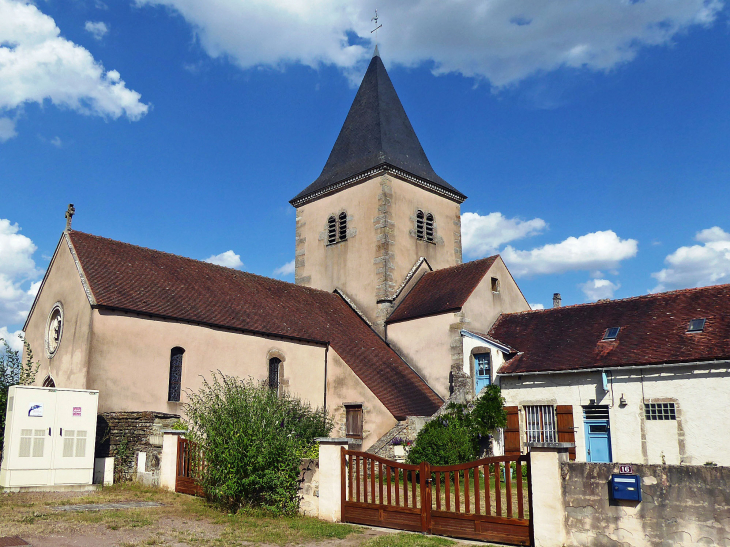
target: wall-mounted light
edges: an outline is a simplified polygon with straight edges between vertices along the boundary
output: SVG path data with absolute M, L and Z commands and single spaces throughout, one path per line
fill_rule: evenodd
M 623 394 L 621 394 L 619 402 L 619 406 L 621 407 L 625 407 L 627 404 L 626 399 L 625 399 Z

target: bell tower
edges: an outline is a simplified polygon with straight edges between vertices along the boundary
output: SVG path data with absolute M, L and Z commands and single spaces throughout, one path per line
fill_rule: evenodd
M 425 257 L 434 270 L 461 264 L 460 204 L 467 198 L 435 173 L 404 110 L 376 48 L 373 56 L 338 137 L 320 176 L 289 202 L 296 208 L 295 283 L 330 291 L 340 288 L 380 332 L 392 306 L 392 300 L 400 285 L 420 257 Z

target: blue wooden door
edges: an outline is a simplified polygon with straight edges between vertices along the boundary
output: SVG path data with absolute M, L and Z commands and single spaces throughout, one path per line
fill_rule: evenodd
M 474 354 L 475 362 L 475 371 L 476 375 L 475 382 L 475 391 L 477 395 L 485 387 L 491 383 L 490 366 L 490 354 L 488 353 Z
M 591 462 L 602 462 L 607 463 L 612 461 L 611 450 L 609 424 L 608 420 L 585 421 L 586 443 L 586 461 Z

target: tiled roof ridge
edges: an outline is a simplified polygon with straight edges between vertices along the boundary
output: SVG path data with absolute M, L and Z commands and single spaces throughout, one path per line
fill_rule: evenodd
M 143 250 L 151 253 L 164 255 L 204 265 L 206 267 L 223 269 L 229 272 L 244 276 L 251 276 L 273 282 L 295 287 L 299 290 L 307 291 L 316 293 L 335 294 L 330 292 L 274 278 L 254 273 L 212 263 L 206 261 L 155 249 L 110 238 L 76 230 L 69 230 L 68 232 L 72 239 L 75 233 L 94 238 L 103 240 L 117 244 Z
M 474 260 L 451 266 L 444 268 L 432 270 L 431 272 L 427 272 L 426 276 L 427 275 L 439 272 L 444 272 L 449 270 L 453 271 L 471 266 L 477 263 L 490 261 L 494 261 L 502 255 L 496 254 L 490 256 L 479 259 Z
M 694 287 L 656 293 L 653 293 L 622 298 L 575 304 L 557 307 L 540 309 L 535 309 L 505 313 L 501 315 L 507 316 L 528 315 L 526 314 L 552 312 L 569 309 L 602 305 L 607 305 L 643 299 L 650 299 L 663 296 L 676 295 L 682 293 L 687 293 L 720 288 L 725 287 L 730 288 L 730 283 L 726 284 L 709 285 L 701 287 Z M 498 319 L 494 324 L 492 328 L 497 325 Z

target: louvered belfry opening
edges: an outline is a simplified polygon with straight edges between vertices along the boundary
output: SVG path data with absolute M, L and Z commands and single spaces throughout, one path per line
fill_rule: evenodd
M 184 349 L 180 347 L 176 347 L 171 349 L 168 396 L 168 401 L 179 402 L 181 394 L 181 386 L 182 368 Z
M 337 222 L 335 216 L 330 216 L 328 220 L 328 236 L 327 240 L 328 244 L 334 244 L 337 239 Z
M 425 224 L 426 241 L 433 242 L 434 240 L 434 216 L 430 213 L 426 215 Z
M 339 216 L 339 241 L 343 241 L 347 239 L 347 216 L 346 212 L 342 212 Z
M 418 210 L 416 216 L 416 233 L 417 239 L 421 240 L 424 239 L 425 230 L 424 215 L 423 211 Z

